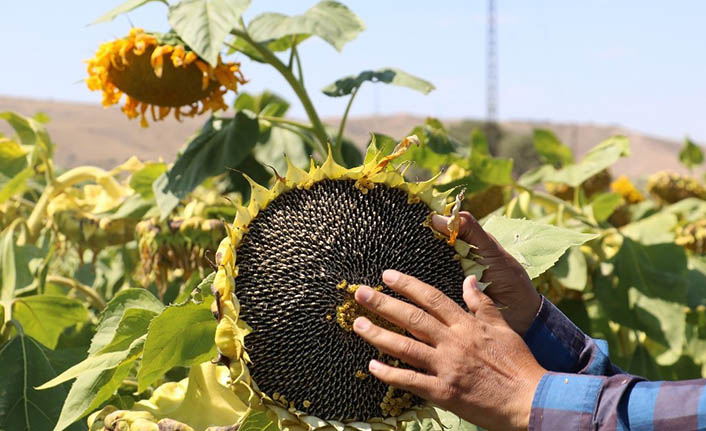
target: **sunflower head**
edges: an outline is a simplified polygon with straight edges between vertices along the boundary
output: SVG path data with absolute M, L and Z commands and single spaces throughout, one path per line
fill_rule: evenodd
M 706 189 L 697 179 L 672 172 L 666 171 L 661 171 L 649 177 L 647 183 L 647 191 L 662 203 L 674 203 L 687 198 L 693 198 L 706 199 Z
M 142 126 L 146 128 L 148 110 L 153 120 L 162 120 L 173 111 L 176 118 L 227 109 L 223 96 L 228 90 L 237 91 L 237 86 L 246 82 L 237 63 L 223 63 L 219 57 L 217 66 L 213 67 L 203 60 L 174 34 L 147 33 L 138 28 L 133 28 L 127 37 L 102 44 L 93 58 L 88 60 L 86 83 L 89 89 L 103 92 L 103 107 L 118 104 L 124 93 L 126 97 L 122 110 L 130 119 L 140 117 Z
M 644 201 L 644 197 L 642 193 L 638 190 L 637 190 L 633 184 L 625 175 L 621 175 L 621 176 L 610 184 L 611 191 L 620 194 L 623 198 L 628 204 L 633 204 L 638 203 Z
M 381 275 L 384 269 L 393 268 L 410 274 L 441 289 L 459 304 L 463 304 L 460 286 L 466 274 L 481 274 L 483 267 L 472 259 L 471 246 L 458 239 L 451 243 L 430 228 L 430 217 L 434 212 L 458 214 L 462 195 L 455 203 L 432 188 L 432 182 L 410 183 L 388 163 L 405 150 L 402 144 L 391 156 L 374 155 L 365 165 L 350 169 L 339 167 L 330 156 L 321 167 L 312 165 L 308 173 L 290 164 L 285 178 L 279 178 L 271 190 L 252 183 L 252 199 L 247 207 L 239 207 L 235 221 L 216 253 L 217 272 L 212 288 L 215 298 L 213 311 L 218 320 L 216 339 L 220 362 L 229 367 L 234 393 L 251 409 L 268 411 L 283 429 L 396 429 L 405 421 L 434 416 L 434 410 L 419 398 L 384 384 L 367 373 L 367 363 L 373 358 L 406 367 L 367 344 L 350 330 L 352 320 L 367 312 L 356 304 L 352 296 L 358 285 L 365 284 L 402 299 L 382 284 Z M 384 322 L 393 331 L 405 331 Z

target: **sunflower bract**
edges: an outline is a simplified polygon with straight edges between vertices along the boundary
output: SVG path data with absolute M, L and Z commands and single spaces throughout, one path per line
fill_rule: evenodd
M 392 268 L 416 277 L 442 290 L 459 304 L 463 304 L 461 288 L 464 272 L 453 248 L 424 225 L 431 210 L 424 202 L 410 202 L 409 195 L 400 189 L 379 185 L 364 194 L 355 185 L 355 180 L 328 180 L 315 183 L 310 188 L 293 189 L 277 197 L 250 223 L 237 252 L 238 275 L 235 280 L 241 311 L 240 316 L 254 331 L 245 338 L 245 347 L 252 362 L 248 369 L 261 391 L 318 417 L 340 420 L 363 420 L 390 415 L 395 409 L 381 408 L 389 388 L 377 379 L 366 377 L 368 361 L 379 357 L 377 351 L 351 331 L 344 330 L 336 319 L 337 307 L 351 299 L 352 294 L 339 286 L 342 282 L 375 286 L 382 285 L 381 274 L 385 269 Z M 413 405 L 421 402 L 397 391 L 398 395 Z

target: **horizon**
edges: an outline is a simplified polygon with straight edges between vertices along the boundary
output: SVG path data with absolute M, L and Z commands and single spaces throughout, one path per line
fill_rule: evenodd
M 706 29 L 699 25 L 699 17 L 706 16 L 706 3 L 690 2 L 677 8 L 656 1 L 640 2 L 632 0 L 617 6 L 605 2 L 589 5 L 565 5 L 557 0 L 548 0 L 530 5 L 498 2 L 499 72 L 499 120 L 618 126 L 660 138 L 681 141 L 687 136 L 699 143 L 706 141 L 706 127 L 701 112 L 706 93 L 706 59 L 696 54 L 706 34 Z M 397 67 L 432 82 L 437 89 L 426 96 L 407 89 L 368 83 L 361 88 L 350 114 L 356 117 L 403 114 L 453 119 L 485 119 L 485 2 L 470 4 L 457 0 L 432 8 L 420 2 L 407 3 L 400 10 L 395 3 L 364 3 L 347 5 L 366 22 L 367 29 L 339 53 L 315 37 L 303 44 L 301 52 L 305 73 L 305 82 L 322 117 L 341 117 L 347 98 L 329 98 L 316 90 L 340 77 L 382 67 Z M 1 31 L 4 54 L 25 67 L 4 68 L 0 73 L 0 92 L 2 96 L 100 105 L 100 94 L 88 91 L 82 81 L 86 74 L 83 60 L 90 57 L 100 43 L 127 34 L 130 24 L 159 32 L 167 27 L 163 4 L 155 2 L 106 24 L 86 25 L 121 2 L 102 0 L 86 4 L 69 14 L 59 4 L 41 1 L 45 14 L 35 14 L 37 7 L 18 2 L 6 6 L 6 24 Z M 251 81 L 240 89 L 254 94 L 267 88 L 285 97 L 292 105 L 288 115 L 303 119 L 304 110 L 278 74 L 241 56 L 243 73 Z M 245 16 L 247 22 L 261 12 L 276 10 L 289 14 L 301 13 L 316 2 L 296 3 L 279 0 L 252 4 Z M 35 24 L 29 29 L 25 24 L 29 15 Z M 11 44 L 9 40 L 24 40 L 24 44 Z

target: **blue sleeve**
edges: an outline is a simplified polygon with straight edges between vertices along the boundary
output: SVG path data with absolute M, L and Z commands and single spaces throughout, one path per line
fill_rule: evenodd
M 706 430 L 706 379 L 669 382 L 648 382 L 639 377 L 624 374 L 608 377 L 583 374 L 549 373 L 544 375 L 537 388 L 533 402 L 528 429 L 532 431 L 559 430 L 599 430 L 603 431 L 646 430 L 654 431 L 669 430 L 689 431 Z
M 611 363 L 608 356 L 608 344 L 603 340 L 593 339 L 585 334 L 577 327 L 555 306 L 543 297 L 538 314 L 530 328 L 524 336 L 524 340 L 537 360 L 545 369 L 556 372 L 574 373 L 609 376 L 625 373 L 621 369 Z

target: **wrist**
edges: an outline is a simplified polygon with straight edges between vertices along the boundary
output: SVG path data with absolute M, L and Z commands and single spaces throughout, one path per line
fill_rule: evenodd
M 542 297 L 533 287 L 533 294 L 529 296 L 527 303 L 523 307 L 524 311 L 517 323 L 513 325 L 519 335 L 523 337 L 531 327 L 539 314 L 543 301 Z
M 544 375 L 547 371 L 537 364 L 533 364 L 526 372 L 522 382 L 522 389 L 517 393 L 522 394 L 517 397 L 517 404 L 516 408 L 517 414 L 515 418 L 514 424 L 515 429 L 520 429 L 524 430 L 528 429 L 531 417 L 532 407 L 537 389 Z

